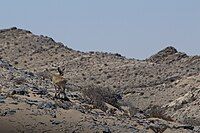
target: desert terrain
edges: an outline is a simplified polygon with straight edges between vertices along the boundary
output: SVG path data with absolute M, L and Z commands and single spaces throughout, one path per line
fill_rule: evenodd
M 57 132 L 70 133 L 153 133 L 187 133 L 200 132 L 200 100 L 198 99 L 200 96 L 200 56 L 191 56 L 184 53 L 171 46 L 167 47 L 144 60 L 129 59 L 118 53 L 111 53 L 94 51 L 86 52 L 77 51 L 59 42 L 55 42 L 52 38 L 42 35 L 36 35 L 29 31 L 13 27 L 14 28 L 0 30 L 0 132 L 5 133 L 38 133 L 53 133 Z M 65 101 L 58 98 L 54 98 L 55 90 L 49 69 L 56 69 L 59 67 L 63 68 L 64 72 L 63 77 L 67 80 L 66 87 L 66 93 L 70 101 Z M 51 72 L 56 74 L 56 71 Z

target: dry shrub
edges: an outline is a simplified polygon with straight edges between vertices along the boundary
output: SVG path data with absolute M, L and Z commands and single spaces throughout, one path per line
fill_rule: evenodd
M 140 111 L 138 107 L 137 109 L 133 104 L 129 103 L 127 103 L 127 104 L 129 108 L 129 112 L 131 117 L 135 115 Z
M 162 133 L 168 128 L 167 125 L 166 125 L 162 124 L 164 125 L 155 126 L 151 126 L 148 128 L 152 129 L 155 133 Z
M 147 118 L 157 118 L 162 119 L 168 121 L 173 121 L 173 120 L 169 115 L 168 117 L 165 113 L 166 108 L 162 108 L 161 106 L 155 105 L 151 105 L 146 109 L 145 110 L 145 114 Z
M 118 95 L 113 92 L 113 91 L 108 88 L 103 88 L 99 86 L 97 86 L 91 85 L 86 88 L 88 89 L 83 90 L 83 94 L 88 98 L 89 98 L 90 102 L 97 108 L 101 109 L 101 110 L 105 111 L 109 108 L 104 104 L 107 103 L 108 103 L 117 108 L 119 108 L 120 107 L 118 101 L 117 96 Z
M 42 72 L 38 72 L 35 74 L 43 80 L 47 79 L 51 79 L 51 76 L 49 72 L 45 71 Z
M 14 83 L 18 85 L 20 85 L 28 82 L 27 81 L 24 77 L 18 77 L 14 79 Z
M 200 118 L 190 117 L 186 117 L 183 121 L 182 123 L 188 125 L 196 126 L 200 126 Z

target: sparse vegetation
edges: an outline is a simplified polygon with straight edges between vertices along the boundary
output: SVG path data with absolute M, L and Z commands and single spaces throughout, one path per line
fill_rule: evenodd
M 155 133 L 163 133 L 167 128 L 167 126 L 165 125 L 160 125 L 158 126 L 151 126 L 148 128 L 152 129 Z
M 107 105 L 106 107 L 105 102 L 108 103 L 117 108 L 119 108 L 119 104 L 118 101 L 117 96 L 113 91 L 108 88 L 103 88 L 99 86 L 91 85 L 86 88 L 88 89 L 83 90 L 83 94 L 88 98 L 89 98 L 90 102 L 97 108 L 102 109 L 104 111 L 108 110 L 107 109 Z
M 196 126 L 200 126 L 200 118 L 192 117 L 188 117 L 184 118 L 184 119 L 182 123 L 188 125 Z
M 20 85 L 26 83 L 28 81 L 23 77 L 18 77 L 13 80 L 16 85 Z
M 168 121 L 173 121 L 173 120 L 169 115 L 168 117 L 165 113 L 165 108 L 163 108 L 157 105 L 151 105 L 146 109 L 144 110 L 146 111 L 144 111 L 147 118 L 157 118 L 162 119 Z
M 126 103 L 129 108 L 129 112 L 131 117 L 133 117 L 135 114 L 139 112 L 139 109 L 135 107 L 132 103 L 128 102 L 129 103 Z

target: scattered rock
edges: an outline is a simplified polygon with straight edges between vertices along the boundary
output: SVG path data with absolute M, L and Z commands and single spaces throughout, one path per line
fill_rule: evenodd
M 50 102 L 43 102 L 39 104 L 38 107 L 40 109 L 56 109 L 56 105 L 54 103 Z
M 66 109 L 66 110 L 70 108 L 72 104 L 69 102 L 62 102 L 58 101 L 57 100 L 56 105 L 61 108 Z
M 44 95 L 48 94 L 47 89 L 43 88 L 41 88 L 33 87 L 32 90 L 34 94 L 40 95 Z
M 14 115 L 16 112 L 16 110 L 8 109 L 6 110 L 1 110 L 0 112 L 0 116 Z
M 16 101 L 13 101 L 9 104 L 14 104 L 15 105 L 20 104 Z
M 6 99 L 6 96 L 2 95 L 0 95 L 0 100 L 2 100 Z
M 1 99 L 0 98 L 0 103 L 5 103 L 5 101 Z
M 17 77 L 19 78 L 14 78 L 13 80 L 14 84 L 20 85 L 26 83 L 27 82 L 25 78 L 23 77 Z
M 16 95 L 14 94 L 21 95 L 27 95 L 28 93 L 27 89 L 23 88 L 14 88 L 11 93 L 11 95 Z
M 56 125 L 58 125 L 64 122 L 61 121 L 55 120 L 50 120 L 51 124 Z
M 29 99 L 25 101 L 26 103 L 30 105 L 30 106 L 35 105 L 37 106 L 39 103 L 37 100 L 33 100 Z
M 104 133 L 111 133 L 110 129 L 107 127 L 106 127 L 103 132 Z

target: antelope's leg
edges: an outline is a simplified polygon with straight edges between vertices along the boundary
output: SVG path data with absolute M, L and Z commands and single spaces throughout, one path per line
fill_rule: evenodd
M 62 92 L 64 96 L 64 100 L 66 101 L 70 101 L 65 92 L 65 90 L 66 86 L 62 87 Z
M 57 85 L 54 85 L 55 89 L 55 96 L 53 97 L 58 98 L 58 93 L 59 89 Z
M 59 100 L 61 97 L 61 88 L 62 87 L 58 86 L 58 94 Z

